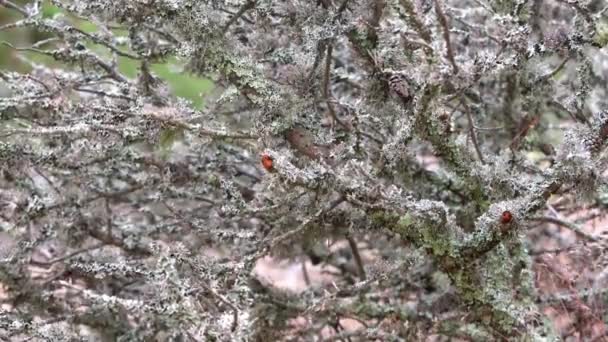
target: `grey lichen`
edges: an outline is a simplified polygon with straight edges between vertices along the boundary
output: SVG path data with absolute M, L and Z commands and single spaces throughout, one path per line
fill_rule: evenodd
M 11 60 L 0 72 L 0 225 L 6 232 L 10 251 L 0 262 L 0 280 L 9 309 L 0 312 L 0 336 L 4 339 L 51 336 L 64 340 L 97 338 L 110 341 L 187 340 L 421 340 L 432 334 L 475 340 L 555 340 L 552 325 L 541 317 L 549 305 L 540 301 L 532 227 L 543 222 L 556 224 L 601 247 L 602 238 L 589 234 L 559 213 L 597 205 L 597 189 L 604 185 L 605 143 L 608 138 L 605 71 L 605 9 L 596 1 L 538 1 L 390 0 L 341 1 L 55 0 L 46 2 L 0 1 L 0 32 L 18 36 L 0 36 L 1 52 Z M 296 262 L 304 283 L 298 295 L 280 287 L 256 267 L 272 258 Z M 212 79 L 214 88 L 204 91 L 204 104 L 195 88 Z M 331 282 L 314 282 L 320 269 L 331 274 Z M 358 328 L 344 328 L 350 318 Z

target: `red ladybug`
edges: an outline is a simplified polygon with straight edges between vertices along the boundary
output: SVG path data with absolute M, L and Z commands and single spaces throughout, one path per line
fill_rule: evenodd
M 501 223 L 506 224 L 510 223 L 512 221 L 513 217 L 512 213 L 511 212 L 507 210 L 508 211 L 504 211 L 501 216 Z
M 272 171 L 273 169 L 273 159 L 267 154 L 263 154 L 261 160 L 261 162 L 264 168 L 268 171 Z

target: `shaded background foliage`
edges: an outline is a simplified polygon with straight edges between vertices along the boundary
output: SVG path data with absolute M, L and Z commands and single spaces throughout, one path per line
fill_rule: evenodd
M 3 304 L 0 316 L 0 334 L 6 340 L 106 340 L 110 341 L 295 340 L 519 340 L 601 339 L 606 333 L 604 322 L 605 241 L 601 224 L 606 207 L 604 142 L 608 136 L 608 112 L 606 106 L 608 7 L 603 1 L 552 0 L 508 1 L 429 0 L 209 1 L 176 0 L 2 1 L 0 9 L 0 120 L 2 262 L 0 268 Z M 282 260 L 297 267 L 305 284 L 297 291 L 280 285 L 262 265 L 281 265 Z

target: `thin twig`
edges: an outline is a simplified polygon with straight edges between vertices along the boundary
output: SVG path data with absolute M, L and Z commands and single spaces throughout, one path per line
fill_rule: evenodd
M 360 254 L 355 240 L 349 235 L 351 234 L 347 234 L 346 238 L 347 240 L 355 261 L 357 268 L 358 274 L 361 280 L 366 280 L 366 275 L 362 259 Z
M 505 128 L 504 126 L 488 127 L 482 127 L 474 125 L 475 130 L 480 131 L 493 131 L 504 130 Z
M 27 17 L 29 17 L 29 13 L 22 7 L 16 4 L 11 1 L 5 0 L 0 0 L 0 5 L 2 5 L 7 8 L 12 9 L 18 12 L 24 16 Z
M 108 97 L 126 100 L 131 102 L 135 102 L 135 99 L 121 94 L 110 94 L 106 92 L 97 90 L 89 89 L 78 87 L 74 87 L 73 89 L 74 91 L 88 93 L 97 95 L 103 97 Z
M 76 250 L 61 257 L 59 257 L 50 261 L 46 262 L 35 262 L 36 267 L 37 266 L 50 266 L 56 263 L 66 260 L 83 253 L 87 252 L 104 247 L 106 244 L 102 242 L 100 242 L 100 243 L 92 245 L 93 246 L 86 247 Z
M 223 8 L 222 9 L 221 7 L 220 11 L 231 15 L 236 17 L 237 13 Z M 241 15 L 241 19 L 247 23 L 249 24 L 253 24 L 255 23 L 243 15 Z
M 104 198 L 104 207 L 106 214 L 106 226 L 108 238 L 112 236 L 112 225 L 113 227 L 112 218 L 112 211 L 110 205 L 109 198 L 105 197 L 107 198 Z
M 350 131 L 352 128 L 338 117 L 332 102 L 332 97 L 330 85 L 331 81 L 331 70 L 332 56 L 333 46 L 331 42 L 328 42 L 327 45 L 325 67 L 323 83 L 323 91 L 327 106 L 328 106 L 328 111 L 333 120 L 339 123 L 345 130 Z
M 540 77 L 539 78 L 536 82 L 544 82 L 548 80 L 554 76 L 562 70 L 565 66 L 569 60 L 571 58 L 565 58 L 555 69 L 547 74 Z
M 62 194 L 61 192 L 48 176 L 38 169 L 38 167 L 34 166 L 32 166 L 32 170 L 37 173 L 40 177 L 42 177 L 53 190 L 57 196 L 61 196 Z
M 429 45 L 432 41 L 432 37 L 430 31 L 419 18 L 414 5 L 410 0 L 400 0 L 399 2 L 405 11 L 407 15 L 412 22 L 413 27 L 424 41 Z
M 280 243 L 285 241 L 294 236 L 302 233 L 306 231 L 311 224 L 317 221 L 321 217 L 338 206 L 347 199 L 341 195 L 341 197 L 332 202 L 329 206 L 320 209 L 313 215 L 300 224 L 299 226 L 276 237 L 266 241 L 262 243 L 263 248 L 260 248 L 255 255 L 255 259 L 256 258 L 265 254 L 269 250 L 276 246 Z
M 89 64 L 91 59 L 94 63 L 90 63 L 96 65 L 103 69 L 110 77 L 117 81 L 124 83 L 130 83 L 128 79 L 119 73 L 115 68 L 115 66 L 109 64 L 101 59 L 96 55 L 92 53 L 88 52 L 81 52 L 77 54 L 71 54 L 70 57 L 75 58 L 75 57 L 79 58 L 83 62 L 89 62 Z M 30 47 L 17 47 L 8 42 L 4 41 L 0 41 L 0 44 L 7 46 L 17 51 L 24 51 L 33 52 L 48 56 L 58 61 L 63 61 L 62 57 L 65 53 L 65 51 L 60 49 L 56 50 L 50 50 L 48 51 Z
M 462 98 L 461 102 L 465 110 L 469 125 L 469 132 L 475 148 L 477 154 L 482 164 L 485 164 L 485 162 L 477 139 L 474 122 L 472 117 L 471 110 L 471 109 L 466 102 L 466 99 Z
M 235 332 L 238 325 L 238 316 L 239 310 L 235 305 L 222 295 L 206 284 L 202 283 L 201 284 L 205 289 L 211 293 L 223 303 L 228 306 L 232 310 L 233 314 L 233 322 L 231 326 L 231 331 Z
M 222 28 L 222 32 L 226 33 L 230 26 L 236 22 L 245 12 L 251 9 L 255 6 L 255 0 L 250 0 L 252 1 L 248 1 L 244 4 L 241 7 Z
M 343 12 L 347 9 L 348 4 L 350 0 L 343 0 L 338 9 L 337 12 L 336 18 L 339 18 Z
M 304 259 L 301 263 L 302 268 L 302 272 L 305 283 L 309 288 L 311 286 L 311 282 L 307 269 L 305 260 Z
M 435 0 L 435 11 L 438 18 L 439 22 L 442 27 L 443 31 L 443 36 L 446 44 L 447 56 L 451 64 L 453 69 L 453 73 L 456 74 L 460 71 L 456 63 L 454 55 L 453 48 L 451 44 L 450 36 L 450 32 L 447 19 L 440 5 L 439 0 Z
M 197 124 L 190 124 L 184 121 L 172 118 L 169 116 L 164 116 L 153 110 L 143 112 L 142 114 L 169 125 L 185 129 L 194 133 L 197 133 L 201 136 L 208 136 L 219 139 L 256 139 L 259 137 L 253 133 L 239 132 L 228 132 L 221 130 L 205 128 Z
M 73 31 L 78 33 L 88 38 L 94 43 L 102 45 L 106 47 L 113 52 L 122 57 L 129 58 L 135 60 L 141 60 L 142 57 L 126 52 L 122 51 L 112 44 L 110 42 L 104 41 L 99 37 L 88 33 L 78 28 L 70 26 L 65 29 L 69 32 Z M 50 30 L 54 29 L 54 26 L 44 25 L 44 27 Z M 41 23 L 37 25 L 42 25 Z
M 577 246 L 566 246 L 566 247 L 551 249 L 544 249 L 533 251 L 529 251 L 528 255 L 535 256 L 546 254 L 559 254 L 565 252 L 569 252 L 579 247 Z
M 235 331 L 238 326 L 238 317 L 239 311 L 238 307 L 234 304 L 228 299 L 219 293 L 213 288 L 209 285 L 202 281 L 198 282 L 204 289 L 206 291 L 210 293 L 231 309 L 233 314 L 233 322 L 231 327 L 231 331 Z M 188 262 L 193 269 L 200 269 L 200 266 L 195 264 L 190 260 Z M 197 293 L 203 292 L 196 289 L 192 292 Z
M 38 48 L 44 45 L 54 42 L 58 41 L 60 40 L 56 37 L 52 37 L 50 38 L 49 38 L 38 41 L 30 46 L 33 48 Z
M 71 133 L 74 134 L 80 133 L 84 134 L 93 131 L 108 131 L 119 135 L 123 129 L 122 127 L 102 124 L 92 126 L 87 124 L 77 124 L 73 126 L 46 127 L 26 128 L 19 128 L 0 130 L 0 136 L 4 137 L 23 134 L 24 135 L 28 134 L 33 135 L 46 135 L 67 134 Z
M 401 36 L 403 40 L 406 45 L 417 45 L 422 47 L 430 51 L 432 51 L 434 50 L 432 46 L 427 43 L 426 42 L 415 39 L 412 39 L 408 38 L 406 34 L 402 32 L 401 35 Z
M 70 206 L 74 206 L 77 205 L 81 206 L 102 198 L 121 198 L 127 195 L 137 191 L 143 188 L 145 186 L 142 184 L 137 184 L 128 188 L 114 192 L 106 192 L 96 191 L 96 194 L 81 200 L 76 203 L 72 200 L 68 200 L 57 203 L 49 206 L 44 209 L 47 211 L 54 210 Z
M 555 224 L 561 227 L 569 229 L 573 232 L 579 237 L 585 240 L 592 242 L 598 242 L 599 240 L 598 238 L 583 231 L 580 227 L 575 224 L 559 218 L 555 217 L 547 216 L 541 217 L 534 217 L 530 220 L 545 222 Z
M 530 118 L 526 117 L 525 116 L 519 126 L 520 128 L 518 132 L 512 140 L 510 144 L 511 150 L 516 151 L 519 147 L 522 140 L 528 135 L 529 131 L 537 125 L 540 120 L 540 116 L 534 116 Z
M 579 1 L 575 0 L 558 0 L 558 2 L 560 2 L 570 6 L 575 9 L 576 12 L 580 14 L 589 25 L 593 25 L 594 23 L 593 17 L 586 6 L 580 4 Z
M 315 56 L 315 59 L 312 66 L 307 78 L 309 84 L 312 84 L 313 78 L 319 65 L 320 64 L 326 50 L 325 47 L 325 42 L 322 40 L 317 43 L 317 52 Z

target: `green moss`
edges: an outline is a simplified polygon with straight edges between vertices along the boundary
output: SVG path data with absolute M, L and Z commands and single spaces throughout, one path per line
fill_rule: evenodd
M 596 29 L 596 33 L 594 37 L 594 42 L 598 44 L 602 47 L 606 46 L 608 43 L 608 23 L 604 22 L 598 22 Z
M 455 286 L 458 290 L 463 300 L 466 302 L 472 303 L 482 298 L 479 287 L 475 285 L 473 281 L 474 277 L 472 273 L 473 266 L 470 270 L 460 270 L 453 272 L 449 273 L 450 278 Z
M 510 0 L 495 0 L 491 2 L 491 4 L 492 8 L 497 12 L 504 14 L 511 14 L 514 10 L 517 3 L 516 1 Z
M 431 229 L 422 229 L 423 247 L 428 250 L 430 249 L 434 255 L 438 257 L 449 256 L 454 256 L 453 246 L 448 236 L 437 234 L 439 233 Z
M 214 187 L 219 188 L 220 186 L 220 181 L 219 177 L 214 174 L 210 174 L 207 179 L 207 184 L 208 184 Z
M 397 227 L 402 231 L 404 232 L 408 229 L 413 225 L 414 221 L 413 217 L 408 213 L 404 214 L 406 215 L 401 216 L 401 218 L 399 219 Z
M 376 302 L 370 301 L 362 301 L 357 303 L 354 311 L 358 314 L 363 315 L 370 317 L 376 317 L 381 316 L 387 314 L 386 310 L 384 306 Z
M 48 1 L 44 1 L 42 6 L 41 9 L 42 17 L 45 18 L 52 18 L 56 15 L 62 12 L 60 8 L 54 5 L 53 5 Z
M 381 228 L 388 228 L 390 229 L 395 226 L 398 222 L 400 218 L 398 214 L 393 212 L 381 211 L 377 211 L 370 214 L 370 218 L 376 227 Z
M 165 128 L 161 133 L 159 139 L 158 147 L 160 151 L 162 157 L 165 158 L 169 157 L 171 151 L 174 143 L 184 138 L 184 128 Z
M 370 50 L 374 48 L 374 43 L 368 39 L 368 38 L 367 34 L 358 30 L 354 29 L 349 32 L 349 37 L 352 43 L 355 44 L 358 49 L 362 51 Z

